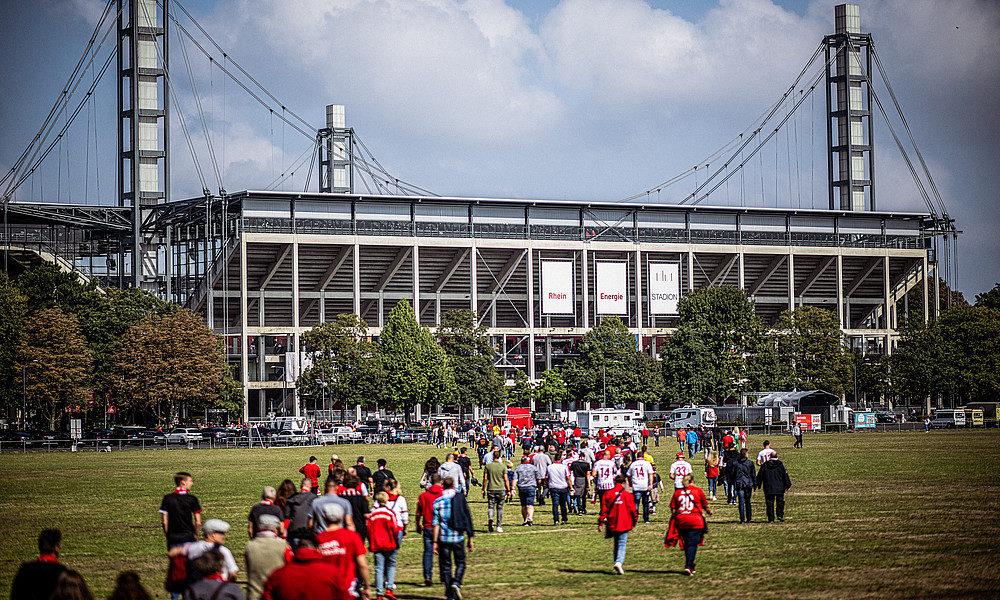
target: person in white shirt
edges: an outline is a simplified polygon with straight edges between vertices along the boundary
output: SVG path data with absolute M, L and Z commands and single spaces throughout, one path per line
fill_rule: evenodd
M 669 475 L 674 481 L 675 489 L 683 489 L 683 477 L 689 474 L 693 475 L 693 470 L 691 464 L 685 460 L 685 456 L 683 452 L 678 452 L 676 456 L 677 460 L 670 466 Z
M 757 466 L 761 466 L 765 462 L 771 459 L 775 452 L 774 450 L 770 448 L 770 444 L 768 440 L 763 441 L 763 449 L 758 453 L 756 461 Z
M 641 500 L 643 512 L 643 519 L 644 523 L 649 523 L 650 510 L 649 497 L 649 491 L 653 484 L 653 469 L 651 464 L 646 460 L 640 456 L 630 464 L 627 472 L 637 509 Z
M 595 488 L 597 497 L 601 503 L 601 507 L 603 510 L 605 493 L 613 488 L 615 475 L 618 473 L 618 469 L 612 460 L 610 451 L 604 450 L 601 455 L 601 458 L 594 463 L 592 469 L 595 482 Z
M 563 462 L 563 452 L 556 455 L 556 460 L 547 466 L 548 487 L 552 502 L 554 524 L 559 525 L 559 514 L 561 506 L 562 524 L 568 523 L 568 513 L 569 489 L 573 482 L 573 477 L 567 464 Z
M 204 536 L 203 540 L 188 543 L 171 550 L 172 555 L 178 553 L 185 555 L 191 562 L 217 546 L 223 558 L 223 566 L 222 577 L 224 581 L 234 581 L 239 569 L 229 548 L 224 545 L 230 526 L 227 522 L 217 519 L 208 519 L 202 526 Z

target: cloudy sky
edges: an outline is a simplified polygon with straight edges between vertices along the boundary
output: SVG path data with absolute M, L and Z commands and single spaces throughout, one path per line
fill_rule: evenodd
M 642 200 L 674 202 L 690 193 L 719 163 L 709 156 L 737 137 L 787 91 L 825 35 L 833 32 L 833 1 L 749 0 L 186 0 L 182 3 L 222 47 L 286 106 L 316 128 L 323 126 L 326 103 L 346 104 L 348 123 L 384 167 L 397 178 L 442 195 L 615 201 L 643 193 L 698 165 L 693 174 Z M 988 0 L 881 0 L 862 3 L 862 31 L 870 32 L 906 119 L 949 211 L 962 231 L 960 288 L 969 300 L 1000 281 L 1000 207 L 995 189 L 1000 162 L 1000 123 L 996 111 L 1000 81 L 1000 2 Z M 191 83 L 195 82 L 225 189 L 303 188 L 308 168 L 295 160 L 308 151 L 311 141 L 256 104 L 188 42 L 190 78 L 175 33 L 172 55 L 176 96 L 209 189 L 218 189 Z M 0 133 L 0 167 L 6 173 L 37 131 L 82 52 L 104 7 L 102 0 L 29 0 L 0 6 Z M 826 208 L 825 120 L 821 91 L 806 99 L 779 134 L 736 177 L 704 203 Z M 41 170 L 18 191 L 17 200 L 114 203 L 114 89 L 107 79 Z M 877 195 L 880 209 L 915 212 L 927 210 L 885 125 L 876 124 Z M 176 116 L 172 128 L 172 195 L 176 198 L 200 195 L 202 186 Z M 889 95 L 878 83 L 875 90 L 892 111 Z M 84 79 L 88 86 L 99 64 Z

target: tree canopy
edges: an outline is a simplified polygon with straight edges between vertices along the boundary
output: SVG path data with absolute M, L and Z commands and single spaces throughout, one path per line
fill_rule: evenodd
M 55 306 L 36 312 L 26 318 L 19 353 L 19 367 L 24 369 L 27 404 L 48 424 L 49 429 L 55 429 L 67 407 L 76 407 L 87 403 L 89 395 L 86 381 L 91 362 L 91 355 L 76 319 Z
M 427 328 L 418 325 L 411 305 L 406 300 L 402 300 L 393 307 L 381 332 L 379 343 L 379 354 L 384 374 L 384 399 L 388 408 L 399 410 L 408 415 L 411 409 L 418 403 L 447 403 L 453 400 L 455 395 L 455 381 L 444 351 Z
M 774 329 L 773 336 L 777 350 L 778 363 L 782 370 L 782 378 L 785 388 L 802 390 L 821 389 L 839 395 L 845 393 L 845 384 L 852 376 L 851 356 L 846 352 L 845 338 L 840 328 L 837 313 L 826 309 L 808 305 L 782 312 Z
M 581 402 L 592 402 L 595 406 L 604 403 L 610 406 L 633 403 L 658 401 L 663 392 L 663 382 L 654 359 L 639 350 L 636 338 L 619 317 L 604 317 L 598 325 L 584 335 L 579 344 L 579 357 L 566 363 L 561 372 L 571 398 Z
M 470 310 L 455 310 L 442 313 L 441 324 L 437 330 L 437 334 L 453 374 L 455 385 L 455 398 L 457 403 L 467 407 L 477 403 L 482 406 L 493 407 L 502 405 L 505 398 L 504 381 L 493 361 L 494 349 L 489 340 L 486 327 L 477 325 L 476 315 Z
M 336 316 L 332 322 L 320 323 L 304 334 L 302 339 L 307 356 L 312 360 L 312 365 L 303 371 L 296 383 L 301 399 L 316 402 L 322 399 L 324 390 L 328 401 L 339 400 L 343 410 L 350 406 L 377 406 L 382 397 L 384 373 L 377 345 L 370 340 L 367 323 L 355 314 L 342 314 Z

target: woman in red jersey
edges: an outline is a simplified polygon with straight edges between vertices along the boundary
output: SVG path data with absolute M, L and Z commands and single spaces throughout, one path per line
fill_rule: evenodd
M 685 574 L 690 576 L 695 574 L 695 559 L 697 547 L 703 543 L 704 534 L 707 530 L 707 522 L 704 516 L 712 514 L 706 497 L 701 489 L 692 485 L 693 476 L 689 474 L 683 477 L 683 488 L 676 489 L 670 504 L 672 515 L 669 528 L 665 542 L 666 547 L 670 547 L 679 542 L 686 555 Z

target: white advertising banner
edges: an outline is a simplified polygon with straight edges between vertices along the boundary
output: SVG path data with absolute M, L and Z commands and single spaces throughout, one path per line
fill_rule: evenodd
M 603 262 L 597 261 L 595 265 L 596 271 L 596 285 L 595 294 L 597 302 L 596 306 L 598 315 L 629 315 L 627 287 L 628 287 L 628 265 L 624 262 Z
M 680 293 L 680 276 L 678 263 L 649 262 L 648 269 L 649 315 L 678 315 L 677 306 Z
M 542 313 L 546 315 L 571 315 L 575 314 L 573 260 L 541 260 L 541 270 Z

